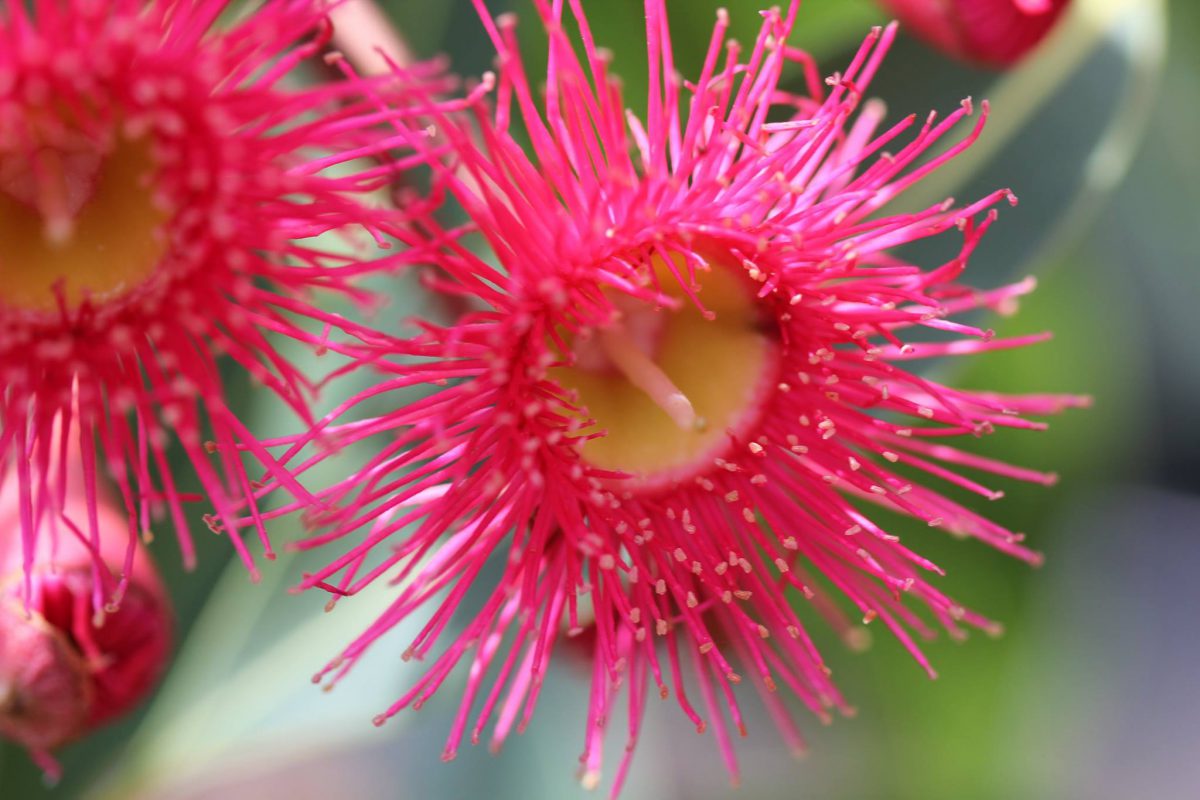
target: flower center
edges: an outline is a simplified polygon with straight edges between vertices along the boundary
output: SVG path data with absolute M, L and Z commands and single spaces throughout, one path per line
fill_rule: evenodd
M 68 307 L 76 307 L 85 299 L 102 300 L 124 293 L 148 278 L 164 253 L 165 241 L 158 231 L 168 214 L 155 205 L 148 182 L 155 168 L 148 141 L 118 138 L 105 153 L 89 137 L 61 134 L 54 145 L 8 147 L 13 142 L 0 140 L 0 275 L 0 304 L 37 311 L 53 310 L 59 305 L 59 292 Z
M 620 314 L 610 325 L 573 341 L 575 365 L 555 370 L 554 379 L 564 388 L 575 391 L 593 424 L 582 434 L 605 433 L 584 442 L 583 458 L 595 467 L 633 474 L 637 487 L 652 488 L 685 479 L 711 467 L 712 461 L 756 423 L 770 388 L 777 382 L 778 344 L 765 325 L 750 282 L 733 269 L 717 264 L 701 277 L 698 297 L 711 315 L 706 317 L 659 258 L 653 264 L 662 293 L 679 299 L 677 308 L 658 308 L 635 299 L 620 305 Z

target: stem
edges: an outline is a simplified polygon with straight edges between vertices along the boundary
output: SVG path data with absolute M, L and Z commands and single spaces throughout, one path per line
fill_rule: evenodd
M 371 0 L 347 0 L 330 11 L 330 16 L 334 24 L 333 41 L 359 74 L 365 76 L 375 76 L 389 74 L 392 70 L 384 53 L 398 66 L 405 68 L 411 67 L 415 62 L 411 49 L 383 11 Z
M 334 27 L 332 38 L 333 44 L 358 76 L 365 78 L 376 78 L 395 74 L 399 70 L 403 75 L 417 65 L 418 60 L 408 42 L 389 17 L 374 0 L 345 0 L 328 12 Z M 462 298 L 450 294 L 428 293 L 427 297 L 431 298 L 451 320 L 460 318 L 470 310 L 470 304 Z M 477 183 L 467 170 L 460 167 L 457 171 L 457 178 L 478 197 L 483 197 Z M 398 175 L 389 198 L 394 205 L 402 205 L 398 192 L 405 184 L 404 178 Z M 431 143 L 440 146 L 445 140 L 437 133 Z

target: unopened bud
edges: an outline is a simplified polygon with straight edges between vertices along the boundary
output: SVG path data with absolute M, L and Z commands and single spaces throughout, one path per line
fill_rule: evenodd
M 59 529 L 57 537 L 41 536 L 34 555 L 27 592 L 17 507 L 12 493 L 0 492 L 0 735 L 25 747 L 52 779 L 58 769 L 50 751 L 133 709 L 153 689 L 170 655 L 172 621 L 168 599 L 149 555 L 138 546 L 133 570 L 119 605 L 112 609 L 110 598 L 96 592 L 96 567 L 91 550 L 77 534 Z M 102 560 L 110 571 L 104 584 L 116 585 L 130 535 L 124 515 L 106 505 L 103 497 L 95 501 Z M 86 520 L 89 514 L 85 497 L 68 495 L 63 511 L 67 519 Z
M 1070 0 L 880 0 L 883 6 L 898 17 L 905 32 L 915 35 L 948 54 L 967 61 L 998 67 L 1011 66 L 1036 47 L 1055 25 Z

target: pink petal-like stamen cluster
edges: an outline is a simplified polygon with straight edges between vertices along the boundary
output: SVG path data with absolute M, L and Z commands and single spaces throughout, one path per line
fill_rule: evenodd
M 932 672 L 914 637 L 997 626 L 944 595 L 926 577 L 941 572 L 867 514 L 872 503 L 1033 562 L 1039 557 L 1014 534 L 947 496 L 942 487 L 962 487 L 992 500 L 1001 494 L 967 472 L 1050 484 L 1054 476 L 1002 464 L 940 442 L 1005 428 L 1040 429 L 1029 418 L 1083 402 L 1079 397 L 1001 395 L 955 389 L 903 369 L 906 359 L 975 353 L 1039 342 L 1041 334 L 1006 341 L 951 317 L 977 309 L 1010 310 L 1032 281 L 983 292 L 957 282 L 971 254 L 1012 194 L 1002 189 L 962 208 L 946 203 L 910 213 L 886 213 L 887 203 L 967 148 L 980 133 L 987 107 L 961 140 L 939 149 L 974 111 L 969 101 L 943 119 L 908 117 L 885 127 L 883 107 L 861 99 L 895 35 L 894 27 L 872 32 L 845 71 L 821 82 L 809 57 L 786 44 L 798 9 L 767 11 L 759 36 L 746 53 L 726 36 L 728 17 L 719 13 L 704 68 L 692 84 L 675 77 L 664 0 L 646 0 L 650 101 L 644 120 L 627 114 L 605 53 L 595 46 L 579 0 L 568 0 L 584 58 L 564 30 L 564 3 L 536 2 L 550 36 L 545 103 L 538 104 L 518 54 L 514 20 L 478 9 L 499 52 L 499 69 L 469 99 L 467 114 L 426 102 L 428 128 L 395 127 L 470 216 L 463 229 L 445 230 L 432 220 L 395 232 L 440 268 L 430 287 L 467 299 L 475 310 L 447 327 L 423 321 L 421 334 L 373 357 L 381 382 L 343 405 L 305 436 L 271 442 L 297 474 L 324 460 L 330 449 L 385 434 L 391 438 L 355 475 L 314 495 L 321 505 L 311 521 L 325 524 L 303 546 L 341 546 L 344 552 L 302 584 L 346 597 L 384 576 L 400 588 L 390 608 L 316 677 L 338 682 L 379 637 L 414 614 L 428 614 L 405 656 L 427 662 L 425 674 L 376 721 L 424 704 L 465 660 L 467 686 L 444 753 L 452 759 L 465 736 L 477 743 L 490 725 L 494 748 L 530 722 L 553 652 L 564 636 L 592 642 L 593 676 L 581 776 L 588 786 L 599 780 L 604 733 L 626 691 L 629 739 L 613 789 L 624 781 L 650 690 L 675 701 L 699 730 L 712 729 L 732 773 L 737 772 L 730 731 L 745 731 L 735 685 L 753 682 L 792 748 L 804 746 L 779 689 L 786 689 L 823 720 L 845 705 L 798 609 L 809 603 L 853 644 L 863 636 L 834 596 L 841 593 L 865 623 L 877 618 Z M 758 287 L 755 301 L 778 343 L 779 372 L 747 433 L 730 432 L 726 451 L 685 482 L 646 489 L 619 473 L 595 469 L 580 454 L 588 410 L 553 378 L 552 369 L 571 362 L 571 341 L 612 324 L 620 303 L 679 304 L 657 281 L 651 262 L 665 264 L 690 302 L 704 310 L 700 278 L 710 269 L 737 269 Z M 941 235 L 962 237 L 957 254 L 931 269 L 911 264 L 895 248 Z M 357 405 L 423 385 L 433 391 L 375 419 L 343 421 Z M 779 84 L 790 64 L 802 67 L 809 95 L 796 97 Z M 326 449 L 302 457 L 313 440 Z
M 362 160 L 391 146 L 378 109 L 357 81 L 298 87 L 293 75 L 305 62 L 318 59 L 331 33 L 323 1 L 272 0 L 224 25 L 217 21 L 234 7 L 226 0 L 41 0 L 6 4 L 0 18 L 0 148 L 11 155 L 69 141 L 101 160 L 120 136 L 147 142 L 154 166 L 145 189 L 166 219 L 157 232 L 165 252 L 145 281 L 112 295 L 70 302 L 59 284 L 57 309 L 34 309 L 0 304 L 0 475 L 15 463 L 27 570 L 31 565 L 39 531 L 82 537 L 96 553 L 96 607 L 118 599 L 122 589 L 99 559 L 95 509 L 100 472 L 116 483 L 129 517 L 130 544 L 122 574 L 129 576 L 137 534 L 164 512 L 172 518 L 187 562 L 193 560 L 193 545 L 182 507 L 188 499 L 168 466 L 167 447 L 181 445 L 215 508 L 209 527 L 232 531 L 255 487 L 242 452 L 305 497 L 227 405 L 218 360 L 224 356 L 307 420 L 313 385 L 271 342 L 276 334 L 323 348 L 337 347 L 334 330 L 361 337 L 369 332 L 316 304 L 314 296 L 330 291 L 366 303 L 370 298 L 350 281 L 375 265 L 313 236 L 336 230 L 365 232 L 368 245 L 382 240 L 377 221 L 388 212 L 363 205 L 369 195 L 393 180 L 401 164 Z M 54 469 L 50 430 L 60 423 L 66 432 L 82 431 L 87 519 L 62 520 L 67 475 Z M 250 569 L 253 555 L 239 536 L 229 537 Z M 416 68 L 411 80 L 434 80 L 428 69 Z M 272 550 L 259 524 L 258 533 L 268 557 Z

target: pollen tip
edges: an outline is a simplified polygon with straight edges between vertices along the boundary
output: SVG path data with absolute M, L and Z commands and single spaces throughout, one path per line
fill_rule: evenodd
M 694 430 L 701 430 L 702 421 L 695 413 L 694 407 L 688 398 L 680 392 L 674 392 L 666 397 L 664 403 L 664 409 L 680 429 L 685 431 Z
M 54 248 L 61 248 L 68 244 L 74 235 L 75 223 L 70 217 L 60 216 L 54 216 L 46 219 L 43 229 L 43 236 L 47 244 Z

